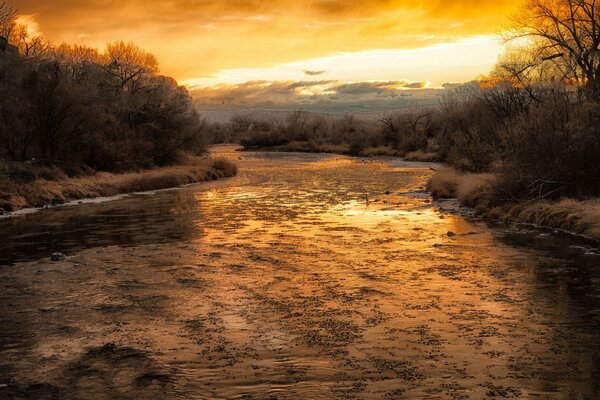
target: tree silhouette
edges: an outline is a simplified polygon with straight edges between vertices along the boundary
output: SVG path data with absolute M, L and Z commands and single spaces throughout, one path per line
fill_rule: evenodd
M 125 90 L 133 93 L 140 89 L 140 82 L 145 75 L 158 72 L 158 63 L 154 55 L 145 51 L 131 42 L 126 43 L 122 41 L 107 44 L 106 56 L 109 60 L 106 70 L 112 75 L 118 78 L 121 90 Z
M 518 69 L 514 72 L 521 75 L 531 68 L 549 64 L 556 71 L 560 74 L 556 78 L 562 80 L 568 80 L 584 87 L 586 93 L 596 99 L 600 98 L 600 3 L 596 0 L 528 0 L 520 14 L 514 19 L 515 27 L 508 35 L 509 40 L 526 37 L 531 45 L 532 57 L 529 65 L 525 64 L 522 69 Z
M 16 9 L 3 1 L 0 4 L 0 35 L 8 39 L 11 35 L 12 31 L 15 26 L 15 22 L 17 15 Z

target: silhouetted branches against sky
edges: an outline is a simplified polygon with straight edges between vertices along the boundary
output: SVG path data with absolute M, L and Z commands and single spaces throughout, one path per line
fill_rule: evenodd
M 528 39 L 528 44 L 525 50 L 529 55 L 529 61 L 531 68 L 549 68 L 556 73 L 555 77 L 560 80 L 568 80 L 575 83 L 584 85 L 592 96 L 600 98 L 600 2 L 593 0 L 528 0 L 523 9 L 514 19 L 515 28 L 506 35 L 512 40 L 522 38 Z M 528 73 L 526 62 L 522 71 L 516 71 L 520 75 Z
M 4 2 L 0 2 L 0 36 L 4 36 L 6 39 L 10 36 L 15 24 L 15 20 L 17 15 L 17 12 L 15 8 Z

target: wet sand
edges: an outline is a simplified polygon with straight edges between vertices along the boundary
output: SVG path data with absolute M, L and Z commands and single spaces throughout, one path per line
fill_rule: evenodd
M 240 155 L 221 149 L 240 164 L 240 176 L 226 181 L 105 204 L 55 211 L 23 221 L 20 237 L 30 232 L 31 250 L 55 231 L 68 245 L 53 242 L 47 250 L 64 250 L 68 257 L 58 263 L 32 256 L 34 250 L 5 251 L 5 266 L 0 268 L 0 398 L 57 399 L 276 399 L 379 398 L 478 399 L 493 398 L 594 399 L 600 397 L 600 324 L 598 256 L 590 245 L 561 244 L 562 252 L 549 245 L 557 241 L 545 232 L 521 228 L 512 231 L 446 211 L 454 205 L 432 203 L 424 188 L 432 165 L 383 160 L 359 160 L 339 156 L 253 153 Z M 121 217 L 108 236 L 98 233 L 111 215 Z M 87 214 L 103 215 L 87 228 L 75 224 Z M 0 229 L 15 233 L 15 222 Z M 59 235 L 75 225 L 72 237 Z M 95 240 L 73 240 L 77 235 Z

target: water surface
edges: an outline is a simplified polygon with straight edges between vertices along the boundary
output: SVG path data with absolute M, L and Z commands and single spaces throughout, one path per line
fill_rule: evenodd
M 600 259 L 594 244 L 565 234 L 528 227 L 494 225 L 445 209 L 457 209 L 453 203 L 433 203 L 424 189 L 433 165 L 389 160 L 363 160 L 331 155 L 232 152 L 232 148 L 219 148 L 218 152 L 239 162 L 240 176 L 219 182 L 130 197 L 106 203 L 52 209 L 0 222 L 0 359 L 0 398 L 192 398 L 196 399 L 379 398 L 481 399 L 486 398 L 590 399 L 600 398 Z M 69 258 L 53 263 L 47 258 L 54 251 L 63 251 Z

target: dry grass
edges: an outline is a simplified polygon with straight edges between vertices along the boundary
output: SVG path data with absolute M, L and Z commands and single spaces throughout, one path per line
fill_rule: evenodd
M 438 171 L 431 179 L 429 183 L 429 188 L 434 198 L 457 198 L 464 204 L 475 208 L 485 200 L 485 196 L 489 194 L 491 185 L 494 179 L 493 174 L 480 174 L 461 172 L 449 167 L 445 167 Z
M 327 153 L 344 154 L 348 154 L 350 150 L 349 146 L 345 144 L 336 145 L 330 144 L 325 144 L 320 146 L 321 151 Z
M 428 186 L 434 198 L 453 198 L 457 197 L 457 189 L 464 175 L 464 174 L 452 168 L 446 167 L 436 172 L 430 180 Z
M 293 141 L 283 145 L 265 148 L 259 147 L 244 147 L 245 150 L 257 150 L 264 151 L 287 152 L 318 153 L 326 153 L 346 155 L 350 155 L 350 146 L 347 144 L 332 145 L 334 144 L 319 144 L 309 141 Z M 367 147 L 359 152 L 356 156 L 361 157 L 375 157 L 379 156 L 390 157 L 396 157 L 400 156 L 399 151 L 389 146 L 380 146 L 376 147 Z
M 495 177 L 491 174 L 474 174 L 468 173 L 463 176 L 456 190 L 456 197 L 464 204 L 471 207 L 476 207 L 487 206 L 489 203 L 490 189 Z
M 411 152 L 406 154 L 404 158 L 408 161 L 431 162 L 435 162 L 440 161 L 440 158 L 437 153 L 433 152 L 428 152 L 420 150 L 416 150 L 418 151 Z
M 318 146 L 314 143 L 306 141 L 293 141 L 289 143 L 281 146 L 276 146 L 275 149 L 276 151 L 293 152 L 303 152 L 305 153 L 320 152 Z
M 437 172 L 431 179 L 429 183 L 429 188 L 434 198 L 457 198 L 462 204 L 475 208 L 478 213 L 495 219 L 532 224 L 560 229 L 574 233 L 582 234 L 600 241 L 600 199 L 581 200 L 565 199 L 558 201 L 541 201 L 496 205 L 493 192 L 494 176 L 490 174 L 477 174 L 461 172 L 452 168 L 446 167 Z
M 600 199 L 581 200 L 565 199 L 556 202 L 544 201 L 540 201 L 524 205 L 516 205 L 509 208 L 504 216 L 505 219 L 513 220 L 530 223 L 542 226 L 547 226 L 560 229 L 579 234 L 582 234 L 600 241 Z
M 359 155 L 366 157 L 384 156 L 391 157 L 395 157 L 399 155 L 399 151 L 389 146 L 379 146 L 377 147 L 368 147 L 361 151 Z
M 29 207 L 39 207 L 52 204 L 59 204 L 69 201 L 87 198 L 113 196 L 128 193 L 169 188 L 191 183 L 207 181 L 233 176 L 237 173 L 237 167 L 232 162 L 222 159 L 189 159 L 185 164 L 146 171 L 119 174 L 105 173 L 99 173 L 90 176 L 66 179 L 54 180 L 39 179 L 28 183 L 5 182 L 0 189 L 0 207 L 10 212 Z

